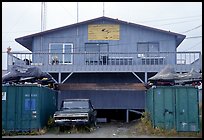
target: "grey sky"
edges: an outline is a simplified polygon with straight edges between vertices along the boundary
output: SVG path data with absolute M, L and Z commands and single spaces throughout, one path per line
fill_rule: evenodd
M 152 27 L 165 30 L 183 34 L 186 35 L 186 39 L 181 44 L 176 51 L 202 51 L 202 2 L 105 2 L 105 16 L 112 18 L 117 18 L 125 21 Z M 19 44 L 14 41 L 14 39 L 20 37 L 42 31 L 41 30 L 41 2 L 2 2 L 2 52 L 6 52 L 6 48 L 10 46 L 13 51 L 28 52 L 28 50 L 23 47 Z M 51 29 L 72 24 L 77 22 L 77 2 L 47 2 L 47 11 L 46 30 Z M 103 2 L 78 2 L 79 10 L 79 22 L 103 16 Z M 3 63 L 2 69 L 7 69 L 7 59 L 6 53 L 3 53 L 2 63 Z M 197 37 L 195 38 L 188 38 L 190 37 Z

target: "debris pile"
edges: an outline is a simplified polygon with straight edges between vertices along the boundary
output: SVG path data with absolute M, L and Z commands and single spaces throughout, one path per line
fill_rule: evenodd
M 48 85 L 52 87 L 55 82 L 55 81 L 52 76 L 48 73 L 46 72 L 42 72 L 41 69 L 35 66 L 29 66 L 29 67 L 14 65 L 9 72 L 2 77 L 2 83 L 5 84 L 20 84 L 31 83 L 35 83 L 43 85 Z
M 202 74 L 198 72 L 197 72 L 192 68 L 190 72 L 184 73 L 176 73 L 172 67 L 168 65 L 167 66 L 155 75 L 152 77 L 148 79 L 148 83 L 147 86 L 148 88 L 154 85 L 156 86 L 160 85 L 161 86 L 166 86 L 183 85 L 188 85 L 199 86 L 201 84 L 202 80 Z

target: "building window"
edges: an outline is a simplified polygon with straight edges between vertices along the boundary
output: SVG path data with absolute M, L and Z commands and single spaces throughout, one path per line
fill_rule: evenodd
M 155 42 L 141 42 L 137 43 L 138 58 L 139 57 L 150 57 L 159 56 L 159 43 Z
M 72 63 L 73 59 L 73 44 L 71 43 L 50 43 L 49 46 L 49 53 L 52 53 L 49 56 L 49 63 L 52 64 L 72 64 L 73 62 Z
M 108 56 L 108 43 L 85 43 L 86 60 L 86 63 L 94 64 L 103 63 L 103 64 L 106 63 Z

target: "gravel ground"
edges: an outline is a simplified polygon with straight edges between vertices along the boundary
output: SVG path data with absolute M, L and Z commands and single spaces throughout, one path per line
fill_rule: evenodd
M 84 133 L 72 133 L 70 134 L 66 133 L 48 132 L 46 134 L 40 135 L 27 135 L 9 136 L 3 136 L 3 138 L 159 138 L 166 138 L 164 137 L 154 136 L 142 135 L 138 135 L 136 131 L 135 133 L 135 129 L 137 122 L 135 121 L 133 121 L 129 123 L 116 122 L 106 123 L 98 123 L 97 127 L 92 131 L 90 132 Z

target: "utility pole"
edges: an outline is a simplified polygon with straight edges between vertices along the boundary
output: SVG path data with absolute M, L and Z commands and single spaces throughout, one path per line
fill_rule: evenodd
M 46 2 L 42 2 L 41 5 L 41 32 L 45 31 L 46 29 Z M 43 52 L 43 36 L 41 36 L 41 46 L 40 44 L 41 48 L 40 46 L 40 51 Z M 41 58 L 43 57 L 41 56 L 40 56 Z
M 104 1 L 103 3 L 103 17 L 105 13 L 104 6 Z
M 47 15 L 46 11 L 47 13 L 46 9 L 47 7 L 46 6 L 46 2 L 42 2 L 41 5 L 41 32 L 45 30 L 46 30 L 46 13 Z
M 79 19 L 78 12 L 78 1 L 77 4 L 77 24 L 78 22 L 78 17 Z

